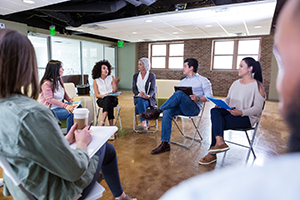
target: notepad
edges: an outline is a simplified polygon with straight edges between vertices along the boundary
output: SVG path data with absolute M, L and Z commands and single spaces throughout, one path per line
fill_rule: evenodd
M 215 97 L 210 97 L 206 96 L 206 98 L 214 103 L 220 107 L 223 107 L 221 108 L 232 110 L 228 105 L 227 103 L 220 99 L 214 98 Z
M 76 108 L 81 104 L 82 100 L 78 100 L 80 101 L 73 101 L 72 106 L 77 106 L 74 108 Z
M 90 144 L 88 145 L 87 150 L 88 154 L 90 158 L 107 142 L 107 140 L 119 129 L 115 126 L 91 126 L 91 129 L 89 129 L 93 131 L 91 132 L 92 138 L 92 140 Z M 77 144 L 75 141 L 74 143 L 69 146 L 73 149 L 76 149 Z
M 103 98 L 109 96 L 113 96 L 117 97 L 118 96 L 123 92 L 120 91 L 115 93 L 109 94 L 108 94 L 101 98 Z

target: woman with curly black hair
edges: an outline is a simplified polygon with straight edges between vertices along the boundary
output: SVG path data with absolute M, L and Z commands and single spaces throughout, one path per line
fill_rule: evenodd
M 108 96 L 106 95 L 111 94 L 117 92 L 118 88 L 118 83 L 120 80 L 120 78 L 115 78 L 114 76 L 110 75 L 111 73 L 111 67 L 110 63 L 106 60 L 103 60 L 96 63 L 92 71 L 92 78 L 94 79 L 93 83 L 93 87 L 96 98 L 98 98 L 97 101 L 98 106 L 103 108 L 103 112 L 102 119 L 100 123 L 100 126 L 104 126 L 106 118 L 108 117 L 110 127 L 111 126 L 113 125 L 114 114 L 113 110 L 115 106 L 117 106 L 118 102 L 118 98 L 114 96 Z

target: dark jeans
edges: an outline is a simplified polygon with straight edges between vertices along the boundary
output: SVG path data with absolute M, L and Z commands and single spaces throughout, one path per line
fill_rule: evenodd
M 108 97 L 101 98 L 100 97 L 97 101 L 98 106 L 103 108 L 103 112 L 108 112 L 108 119 L 111 120 L 109 119 L 114 119 L 114 107 L 118 105 L 118 101 L 117 97 L 111 96 L 106 96 Z
M 222 138 L 224 134 L 224 130 L 232 129 L 247 128 L 251 128 L 251 126 L 250 121 L 248 116 L 234 116 L 229 113 L 226 109 L 220 108 L 212 108 L 211 111 L 211 115 L 212 133 L 212 137 L 211 146 L 209 147 L 215 146 L 216 142 L 216 136 L 221 136 Z
M 106 148 L 104 158 L 99 160 L 98 166 L 96 172 L 92 181 L 83 191 L 80 200 L 85 198 L 89 193 L 92 189 L 99 175 L 100 169 L 102 169 L 103 178 L 104 178 L 112 193 L 114 197 L 118 197 L 119 196 L 123 193 L 123 189 L 121 185 L 119 174 L 117 159 L 116 153 L 115 149 L 113 145 L 109 143 L 106 143 Z M 96 155 L 100 158 L 101 158 L 100 154 L 100 150 L 94 155 Z

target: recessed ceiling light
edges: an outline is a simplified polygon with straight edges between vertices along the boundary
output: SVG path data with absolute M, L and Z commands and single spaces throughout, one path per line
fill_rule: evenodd
M 262 28 L 262 26 L 254 26 L 254 28 L 259 29 L 257 28 Z
M 132 34 L 137 34 L 137 32 L 132 32 Z
M 212 27 L 212 25 L 205 25 L 205 27 Z
M 151 20 L 145 20 L 145 22 L 149 23 L 153 21 Z
M 171 34 L 178 34 L 178 32 L 174 32 Z
M 33 4 L 36 3 L 32 0 L 22 0 L 22 2 L 29 4 Z

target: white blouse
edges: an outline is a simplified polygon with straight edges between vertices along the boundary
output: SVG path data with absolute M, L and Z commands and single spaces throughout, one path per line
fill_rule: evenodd
M 59 88 L 55 89 L 55 91 L 53 95 L 53 98 L 58 101 L 61 102 L 63 102 L 65 93 L 64 89 L 61 84 L 59 80 L 57 83 L 58 87 Z M 52 104 L 51 106 L 51 110 L 52 109 L 59 107 Z
M 97 84 L 99 93 L 103 95 L 104 94 L 110 93 L 113 92 L 112 81 L 112 75 L 108 75 L 104 80 L 100 77 L 96 79 L 95 79 Z
M 145 85 L 147 80 L 149 76 L 149 72 L 147 71 L 145 76 L 143 80 L 142 77 L 141 72 L 139 72 L 137 79 L 137 87 L 139 92 L 144 92 L 146 95 L 147 93 L 145 90 Z

